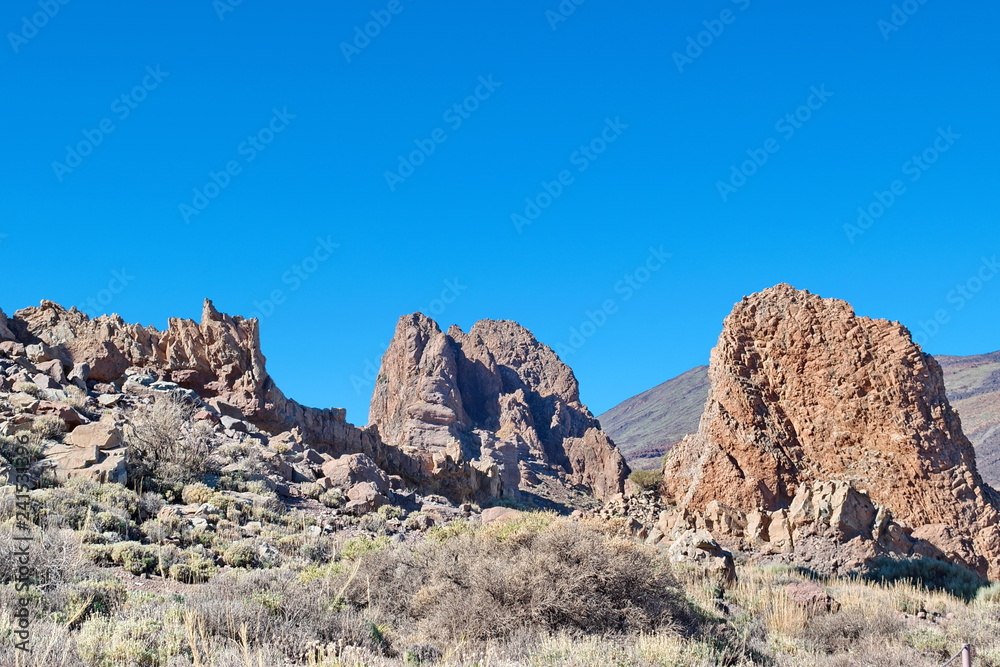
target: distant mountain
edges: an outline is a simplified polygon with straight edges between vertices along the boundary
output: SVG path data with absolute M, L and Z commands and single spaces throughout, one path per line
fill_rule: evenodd
M 666 452 L 686 435 L 696 431 L 709 391 L 708 366 L 699 366 L 621 403 L 599 416 L 599 420 L 604 430 L 612 437 L 629 464 L 634 469 L 659 468 Z
M 631 467 L 635 469 L 659 468 L 666 452 L 686 435 L 696 432 L 709 389 L 706 366 L 699 366 L 621 403 L 599 416 L 602 427 L 613 439 Z M 943 370 L 948 398 L 962 418 L 963 431 L 975 446 L 978 469 L 986 482 L 995 487 L 1000 487 L 1000 351 L 987 354 L 968 356 L 936 356 Z
M 949 401 L 958 411 L 962 420 L 963 431 L 975 446 L 978 469 L 986 482 L 995 488 L 1000 487 L 1000 352 L 962 357 L 954 356 L 936 356 L 943 369 Z

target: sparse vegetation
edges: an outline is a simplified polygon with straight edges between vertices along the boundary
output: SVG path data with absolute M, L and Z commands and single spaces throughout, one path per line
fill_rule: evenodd
M 66 424 L 62 419 L 54 415 L 42 415 L 35 418 L 31 425 L 31 430 L 44 439 L 53 440 L 62 436 L 66 429 Z
M 132 479 L 140 481 L 148 476 L 166 485 L 179 485 L 198 480 L 206 471 L 214 437 L 214 430 L 208 423 L 192 420 L 193 408 L 183 399 L 171 394 L 157 396 L 152 402 L 136 407 L 129 416 L 125 432 L 126 456 Z
M 663 476 L 661 470 L 633 470 L 628 479 L 638 486 L 642 491 L 651 491 L 658 488 L 662 480 Z

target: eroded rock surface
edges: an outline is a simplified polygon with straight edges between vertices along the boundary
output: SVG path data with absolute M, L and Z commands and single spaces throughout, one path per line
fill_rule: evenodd
M 580 399 L 577 381 L 569 367 L 527 330 L 514 322 L 485 320 L 476 323 L 467 334 L 454 326 L 445 334 L 432 319 L 418 313 L 401 318 L 390 346 L 383 359 L 371 405 L 370 420 L 385 442 L 398 448 L 420 464 L 419 471 L 426 480 L 437 480 L 444 493 L 465 487 L 489 495 L 511 494 L 532 489 L 545 475 L 564 475 L 569 482 L 589 488 L 601 499 L 623 491 L 627 468 L 618 450 Z
M 907 545 L 927 545 L 985 575 L 1000 576 L 1000 501 L 995 490 L 984 484 L 977 470 L 973 447 L 962 433 L 960 419 L 948 402 L 939 364 L 915 344 L 906 328 L 897 323 L 856 316 L 847 302 L 823 298 L 782 284 L 746 298 L 735 306 L 710 357 L 711 392 L 697 433 L 673 448 L 663 467 L 666 499 L 685 509 L 703 513 L 715 499 L 745 514 L 767 513 L 769 542 L 795 542 L 794 515 L 810 516 L 800 492 L 806 485 L 835 480 L 842 483 L 830 505 L 843 507 L 842 517 L 832 517 L 846 542 L 869 531 L 881 506 L 906 535 Z M 755 517 L 754 532 L 763 530 L 760 517 Z M 926 526 L 950 526 L 948 532 Z

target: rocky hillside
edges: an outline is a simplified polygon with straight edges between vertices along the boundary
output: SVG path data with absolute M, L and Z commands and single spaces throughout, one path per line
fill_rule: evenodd
M 623 458 L 587 408 L 580 402 L 578 383 L 572 372 L 549 347 L 538 342 L 530 332 L 514 322 L 485 320 L 476 323 L 467 334 L 454 325 L 444 334 L 433 320 L 418 313 L 401 318 L 382 362 L 370 409 L 370 423 L 388 445 L 421 459 L 422 484 L 448 492 L 453 485 L 473 488 L 488 495 L 522 492 L 531 493 L 547 478 L 590 488 L 600 499 L 622 492 L 628 471 Z
M 686 436 L 696 431 L 709 392 L 708 366 L 699 366 L 627 400 L 619 404 L 597 417 L 605 430 L 613 439 L 629 465 L 635 469 L 659 469 L 666 452 Z
M 787 523 L 788 514 L 796 504 L 805 516 L 831 521 L 850 516 L 852 520 L 831 528 L 843 538 L 857 537 L 871 542 L 871 553 L 933 553 L 995 578 L 1000 572 L 1000 497 L 980 479 L 973 448 L 946 396 L 941 366 L 921 351 L 902 324 L 856 316 L 847 302 L 823 298 L 782 284 L 746 298 L 734 307 L 712 352 L 709 373 L 711 388 L 698 431 L 671 450 L 664 464 L 664 492 L 668 501 L 684 509 L 718 514 L 722 502 L 738 513 L 722 523 L 754 527 L 747 536 L 764 540 L 761 524 L 774 527 L 765 537 L 779 537 L 788 550 L 805 537 Z M 813 509 L 824 505 L 835 511 L 832 515 Z
M 525 329 L 511 322 L 480 321 L 467 336 L 455 328 L 445 336 L 430 319 L 418 314 L 402 318 L 386 356 L 373 399 L 371 426 L 362 429 L 347 423 L 345 410 L 308 408 L 286 398 L 267 373 L 256 321 L 221 314 L 206 300 L 200 322 L 171 318 L 165 331 L 125 323 L 119 316 L 93 318 L 50 302 L 16 312 L 10 320 L 0 312 L 0 356 L 4 370 L 0 388 L 9 399 L 10 413 L 2 415 L 6 430 L 27 429 L 43 413 L 58 416 L 70 431 L 62 441 L 45 444 L 63 476 L 82 475 L 115 480 L 126 473 L 120 435 L 128 416 L 111 408 L 143 403 L 160 394 L 181 397 L 240 442 L 248 432 L 253 442 L 269 451 L 273 440 L 313 451 L 311 462 L 281 459 L 263 451 L 287 482 L 314 482 L 325 460 L 360 454 L 383 475 L 396 478 L 398 487 L 443 494 L 455 501 L 496 497 L 573 503 L 591 492 L 602 498 L 622 491 L 628 467 L 580 399 L 574 373 Z M 120 434 L 85 455 L 75 449 L 105 436 L 107 431 Z M 70 404 L 70 390 L 78 392 L 79 411 Z M 84 440 L 82 432 L 101 432 Z
M 652 469 L 661 467 L 664 454 L 685 436 L 696 432 L 704 405 L 709 393 L 708 366 L 700 366 L 621 403 L 599 416 L 601 424 L 616 443 L 629 465 L 636 469 Z M 975 446 L 978 469 L 984 480 L 993 487 L 1000 487 L 1000 351 L 988 354 L 968 356 L 935 356 L 943 371 L 948 400 L 960 415 L 964 433 Z

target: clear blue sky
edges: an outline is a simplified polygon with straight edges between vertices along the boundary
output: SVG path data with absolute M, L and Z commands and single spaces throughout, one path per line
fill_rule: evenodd
M 726 314 L 740 297 L 781 281 L 851 302 L 860 314 L 899 320 L 916 332 L 940 314 L 945 322 L 923 340 L 931 353 L 971 354 L 1000 349 L 1000 274 L 980 263 L 998 253 L 998 4 L 931 0 L 893 18 L 892 2 L 607 2 L 587 0 L 563 18 L 557 0 L 534 2 L 243 2 L 233 7 L 205 0 L 58 4 L 11 0 L 1 9 L 4 159 L 0 164 L 0 245 L 7 275 L 0 305 L 6 313 L 48 299 L 163 328 L 169 316 L 198 317 L 204 296 L 232 315 L 265 311 L 261 335 L 271 374 L 287 394 L 313 406 L 347 406 L 350 421 L 364 423 L 374 371 L 399 315 L 421 309 L 466 328 L 479 318 L 513 318 L 565 352 L 595 413 L 706 360 Z M 890 206 L 854 233 L 859 206 L 879 214 L 877 190 Z M 581 326 L 610 300 L 602 326 Z M 276 289 L 284 302 L 271 309 L 264 303 Z

